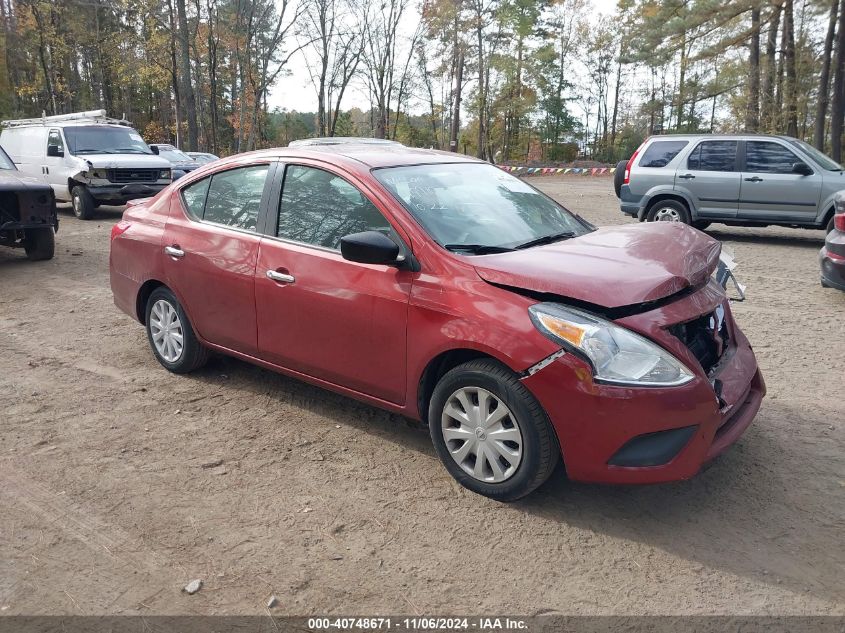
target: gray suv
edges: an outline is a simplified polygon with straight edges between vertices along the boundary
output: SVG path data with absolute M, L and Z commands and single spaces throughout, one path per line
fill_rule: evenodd
M 834 194 L 845 187 L 845 173 L 842 166 L 805 142 L 788 136 L 742 135 L 667 135 L 648 138 L 628 161 L 617 165 L 615 185 L 623 212 L 642 221 L 680 221 L 703 229 L 712 222 L 743 226 L 780 225 L 833 230 Z

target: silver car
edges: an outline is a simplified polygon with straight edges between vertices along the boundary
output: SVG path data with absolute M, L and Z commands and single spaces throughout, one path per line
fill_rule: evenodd
M 627 162 L 621 162 L 617 168 L 615 184 L 623 212 L 642 221 L 680 221 L 703 229 L 713 222 L 744 226 L 778 225 L 833 230 L 834 194 L 845 188 L 845 173 L 842 166 L 805 142 L 788 136 L 744 135 L 668 135 L 649 137 Z

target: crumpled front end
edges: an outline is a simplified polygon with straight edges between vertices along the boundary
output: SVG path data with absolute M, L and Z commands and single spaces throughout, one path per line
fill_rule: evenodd
M 704 463 L 726 450 L 746 429 L 758 411 L 765 392 L 765 386 L 750 344 L 733 319 L 728 299 L 714 280 L 693 293 L 655 309 L 616 320 L 618 324 L 649 338 L 670 352 L 694 373 L 694 379 L 679 387 L 639 387 L 605 384 L 594 381 L 590 365 L 573 354 L 566 353 L 524 379 L 524 383 L 541 402 L 555 427 L 569 477 L 576 480 L 610 483 L 653 483 L 685 479 L 694 476 Z

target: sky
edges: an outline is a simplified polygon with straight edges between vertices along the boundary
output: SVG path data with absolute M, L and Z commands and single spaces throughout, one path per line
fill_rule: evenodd
M 268 104 L 271 110 L 275 108 L 308 112 L 316 111 L 316 94 L 308 72 L 304 54 L 309 53 L 306 51 L 295 54 L 289 63 L 290 74 L 279 79 L 268 95 Z M 359 80 L 351 85 L 344 97 L 342 109 L 356 107 L 366 111 L 369 107 L 369 100 L 364 83 Z M 415 10 L 406 13 L 400 26 L 401 32 L 411 36 L 419 20 L 419 12 Z M 609 15 L 615 12 L 617 0 L 592 0 L 591 4 L 595 10 L 594 16 L 600 14 Z

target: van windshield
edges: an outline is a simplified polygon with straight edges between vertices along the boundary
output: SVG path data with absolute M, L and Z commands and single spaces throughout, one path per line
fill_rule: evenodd
M 94 154 L 149 154 L 153 153 L 137 132 L 130 127 L 102 125 L 98 126 L 68 126 L 63 129 L 70 153 L 75 155 Z

